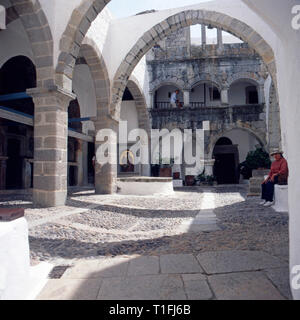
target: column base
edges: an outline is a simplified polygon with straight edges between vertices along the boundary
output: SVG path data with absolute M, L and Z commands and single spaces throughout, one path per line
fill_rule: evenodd
M 117 193 L 117 185 L 116 180 L 114 183 L 110 184 L 101 183 L 96 183 L 95 186 L 95 194 L 102 195 L 106 195 L 113 194 Z
M 67 190 L 63 191 L 47 191 L 35 190 L 34 188 L 33 193 L 33 202 L 34 206 L 41 207 L 45 208 L 52 207 L 64 206 L 66 202 L 67 196 Z
M 205 174 L 208 175 L 212 176 L 213 174 L 213 168 L 215 163 L 215 159 L 210 159 L 212 160 L 205 160 L 204 164 L 205 168 Z

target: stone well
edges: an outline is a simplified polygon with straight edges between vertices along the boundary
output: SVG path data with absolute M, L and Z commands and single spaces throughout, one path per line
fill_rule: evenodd
M 117 183 L 118 189 L 118 193 L 124 195 L 145 195 L 164 194 L 168 195 L 174 193 L 173 184 L 173 178 L 151 177 L 125 177 L 123 178 L 118 178 Z

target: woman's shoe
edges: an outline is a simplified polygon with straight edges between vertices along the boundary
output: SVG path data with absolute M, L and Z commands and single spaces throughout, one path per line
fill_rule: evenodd
M 267 202 L 263 205 L 266 207 L 269 207 L 273 205 L 274 204 L 273 200 L 272 202 L 267 201 L 269 202 Z
M 268 201 L 264 200 L 258 204 L 263 205 Z

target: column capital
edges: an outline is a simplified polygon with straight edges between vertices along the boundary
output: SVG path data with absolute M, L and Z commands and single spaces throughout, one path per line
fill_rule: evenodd
M 96 118 L 93 122 L 94 122 L 95 128 L 96 131 L 107 128 L 108 129 L 113 129 L 113 130 L 117 128 L 119 124 L 119 121 L 118 121 L 110 115 L 108 114 L 106 115 L 101 117 L 101 119 Z
M 229 91 L 230 87 L 231 86 L 225 85 L 221 87 L 221 91 Z
M 204 161 L 205 165 L 209 165 L 208 166 L 210 165 L 213 166 L 216 160 L 214 159 L 205 159 Z
M 221 104 L 224 105 L 229 105 L 229 99 L 228 94 L 229 88 L 223 87 L 221 90 Z
M 57 98 L 62 102 L 63 106 L 68 106 L 70 102 L 71 101 L 75 99 L 76 99 L 76 95 L 73 93 L 60 87 L 56 86 L 51 86 L 53 87 L 45 88 L 40 88 L 42 87 L 28 89 L 27 88 L 26 93 L 31 96 L 34 100 L 43 99 L 55 96 Z

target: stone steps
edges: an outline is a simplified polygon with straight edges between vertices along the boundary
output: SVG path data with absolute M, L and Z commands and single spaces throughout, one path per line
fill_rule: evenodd
M 253 176 L 249 181 L 249 189 L 248 196 L 257 196 L 261 195 L 261 184 L 264 180 L 264 177 L 269 174 L 269 170 L 253 170 L 252 174 Z

